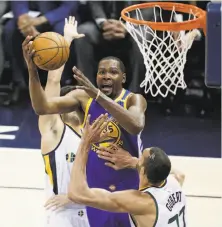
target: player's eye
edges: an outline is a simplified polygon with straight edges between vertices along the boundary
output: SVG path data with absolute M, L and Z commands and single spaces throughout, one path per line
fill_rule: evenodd
M 98 74 L 103 75 L 105 74 L 105 71 L 99 71 Z
M 118 71 L 116 70 L 111 70 L 111 72 L 109 73 L 114 74 L 118 74 Z

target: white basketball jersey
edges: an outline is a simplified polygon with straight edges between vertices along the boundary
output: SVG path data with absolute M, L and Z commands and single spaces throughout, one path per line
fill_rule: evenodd
M 151 187 L 144 190 L 142 191 L 148 193 L 153 197 L 153 198 L 155 202 L 157 210 L 156 222 L 155 227 L 186 227 L 187 225 L 186 210 L 186 198 L 178 181 L 171 175 L 167 178 L 167 179 L 165 184 L 161 187 L 160 188 L 156 187 Z
M 49 199 L 51 196 L 59 194 L 68 194 L 68 188 L 70 180 L 72 167 L 74 162 L 76 153 L 81 140 L 79 135 L 69 126 L 65 125 L 63 133 L 60 141 L 56 148 L 48 154 L 44 155 L 43 156 L 45 164 L 45 170 L 46 174 L 45 181 L 46 185 L 45 189 L 46 193 L 46 199 Z M 84 206 L 78 204 L 74 204 L 65 208 L 84 208 Z

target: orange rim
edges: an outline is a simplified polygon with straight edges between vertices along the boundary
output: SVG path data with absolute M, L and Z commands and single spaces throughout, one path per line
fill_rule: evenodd
M 152 3 L 147 3 L 137 4 L 127 7 L 121 11 L 121 18 L 126 21 L 139 25 L 146 25 L 150 27 L 155 30 L 166 31 L 172 31 L 191 30 L 197 28 L 202 28 L 205 34 L 206 28 L 206 12 L 203 10 L 193 5 L 179 3 L 167 2 L 150 2 Z M 174 8 L 176 12 L 189 13 L 191 9 L 194 16 L 195 14 L 196 18 L 189 21 L 177 22 L 155 22 L 139 20 L 132 18 L 128 17 L 127 14 L 128 13 L 137 9 L 151 8 L 156 6 L 160 6 L 162 9 L 167 10 L 171 10 Z

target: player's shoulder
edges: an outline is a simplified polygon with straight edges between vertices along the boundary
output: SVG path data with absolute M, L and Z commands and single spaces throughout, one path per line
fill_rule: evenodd
M 146 212 L 148 213 L 152 213 L 156 211 L 156 200 L 154 196 L 148 191 L 142 192 L 144 191 L 138 191 L 139 193 L 138 195 L 140 199 L 141 203 L 145 204 L 144 205 L 145 208 L 146 206 Z
M 140 199 L 146 203 L 151 204 L 153 204 L 154 199 L 153 198 L 152 194 L 147 191 L 133 190 L 133 189 L 131 190 L 127 190 L 128 194 L 128 196 L 135 196 L 139 198 L 137 199 Z
M 131 92 L 129 95 L 128 102 L 131 106 L 132 105 L 138 104 L 144 106 L 146 110 L 147 102 L 143 95 L 136 93 Z
M 138 93 L 136 93 L 130 92 L 131 96 L 132 97 L 141 99 L 146 101 L 146 100 L 143 95 L 142 95 Z

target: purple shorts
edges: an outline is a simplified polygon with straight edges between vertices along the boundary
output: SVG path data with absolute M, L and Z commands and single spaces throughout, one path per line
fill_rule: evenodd
M 131 227 L 129 217 L 130 216 L 126 213 L 114 213 L 96 209 L 95 208 L 87 207 L 87 213 L 90 226 L 91 227 Z

